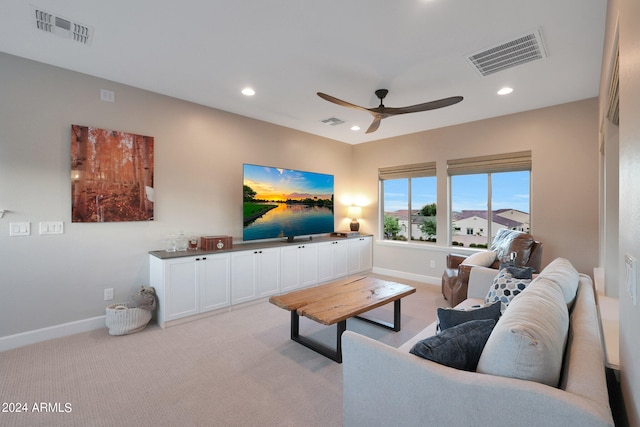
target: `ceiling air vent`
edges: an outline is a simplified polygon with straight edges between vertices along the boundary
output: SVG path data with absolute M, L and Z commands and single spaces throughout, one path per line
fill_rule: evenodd
M 34 9 L 36 28 L 42 31 L 54 34 L 86 45 L 90 44 L 93 34 L 93 29 L 86 25 L 75 22 L 38 9 Z
M 487 76 L 494 73 L 520 65 L 533 61 L 546 58 L 547 55 L 540 29 L 514 39 L 475 53 L 468 56 L 467 61 L 483 76 Z
M 334 117 L 322 120 L 322 122 L 323 123 L 333 126 L 339 125 L 344 123 L 344 121 Z

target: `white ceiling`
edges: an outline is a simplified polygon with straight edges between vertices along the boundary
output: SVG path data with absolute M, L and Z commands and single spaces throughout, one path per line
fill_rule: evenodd
M 606 9 L 605 0 L 210 0 L 159 1 L 155 0 L 123 0 L 101 1 L 75 0 L 0 0 L 0 51 L 352 144 L 375 140 L 593 97 L 598 95 Z M 533 31 L 540 27 L 549 57 L 482 78 L 465 59 L 468 55 Z M 331 104 L 315 95 L 319 91 L 367 108 L 379 105 L 373 91 L 382 87 L 390 90 L 384 104 L 389 107 L 401 107 L 461 94 L 463 102 L 443 109 L 386 118 L 376 133 L 364 134 L 372 119 L 368 113 Z M 94 28 L 91 45 L 83 45 L 36 29 L 34 7 Z M 320 121 L 335 116 L 346 123 L 331 127 Z M 509 96 L 497 96 L 496 91 L 507 84 L 515 89 Z M 246 86 L 252 86 L 257 94 L 249 99 L 239 92 Z M 355 123 L 363 129 L 358 132 L 349 130 Z

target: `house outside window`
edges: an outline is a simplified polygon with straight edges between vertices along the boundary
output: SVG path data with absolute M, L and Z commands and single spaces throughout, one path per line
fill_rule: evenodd
M 436 189 L 435 162 L 386 168 L 379 169 L 381 212 L 382 219 L 380 236 L 385 240 L 409 241 L 419 243 L 435 243 L 436 229 Z
M 453 160 L 448 162 L 450 201 L 450 245 L 485 248 L 489 247 L 498 230 L 504 228 L 526 232 L 530 232 L 530 193 L 531 151 Z

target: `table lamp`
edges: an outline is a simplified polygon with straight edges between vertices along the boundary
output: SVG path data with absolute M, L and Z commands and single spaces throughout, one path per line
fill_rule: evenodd
M 353 231 L 358 231 L 359 229 L 359 223 L 357 220 L 361 215 L 361 208 L 358 206 L 350 206 L 348 209 L 348 213 L 351 218 L 352 218 L 352 222 L 350 224 L 350 230 Z

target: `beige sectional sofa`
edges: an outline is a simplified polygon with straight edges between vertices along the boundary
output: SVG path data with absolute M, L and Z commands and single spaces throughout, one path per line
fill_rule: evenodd
M 567 260 L 559 258 L 548 265 L 521 294 L 513 299 L 492 331 L 482 351 L 476 372 L 456 369 L 408 353 L 416 342 L 435 334 L 436 324 L 432 324 L 398 349 L 350 331 L 345 332 L 342 339 L 344 392 L 344 425 L 348 427 L 361 426 L 581 426 L 614 426 L 609 405 L 604 363 L 592 281 L 588 276 L 579 274 Z M 456 309 L 483 303 L 496 275 L 496 270 L 478 267 L 472 270 L 468 297 Z

